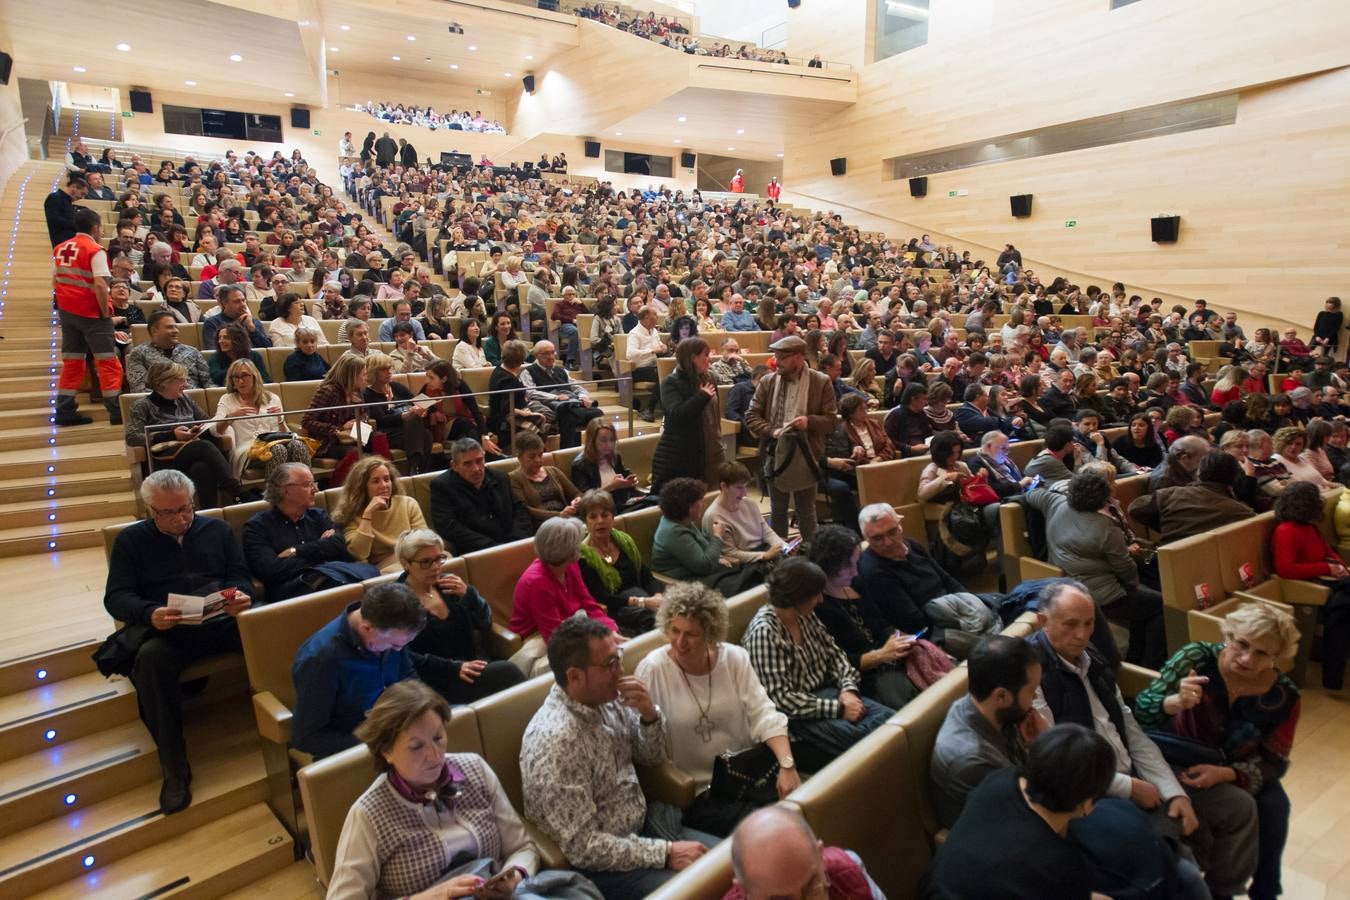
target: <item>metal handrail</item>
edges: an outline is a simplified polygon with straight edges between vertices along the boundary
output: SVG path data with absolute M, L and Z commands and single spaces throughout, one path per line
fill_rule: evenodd
M 221 418 L 214 417 L 198 420 L 190 420 L 174 423 L 173 428 L 197 426 L 213 426 L 227 425 L 238 420 L 281 418 L 284 422 L 286 416 L 302 413 L 352 409 L 357 411 L 353 421 L 365 422 L 365 409 L 390 405 L 391 402 L 373 401 L 288 410 L 283 407 L 279 412 L 265 412 Z M 155 471 L 155 460 L 151 450 L 153 434 L 166 434 L 166 427 L 162 426 L 145 426 L 142 436 L 149 472 Z M 628 384 L 631 392 L 632 380 L 631 374 L 606 378 L 598 378 L 570 381 L 573 385 L 599 385 L 612 382 L 621 388 L 624 383 Z M 445 400 L 466 396 L 479 397 L 517 393 L 520 387 L 484 391 L 464 391 L 434 399 Z M 634 434 L 634 410 L 630 404 L 627 410 L 629 436 Z M 515 435 L 515 407 L 513 406 L 508 415 L 510 434 Z M 360 457 L 364 448 L 358 445 L 354 447 Z M 411 400 L 392 402 L 411 405 Z M 523 388 L 528 392 L 532 388 Z

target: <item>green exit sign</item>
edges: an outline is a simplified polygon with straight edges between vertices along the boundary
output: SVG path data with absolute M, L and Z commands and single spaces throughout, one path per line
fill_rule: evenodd
M 1077 220 L 1070 219 L 1065 221 L 1065 228 L 1072 228 L 1077 226 Z
M 126 118 L 133 118 L 135 114 L 131 111 L 121 111 L 121 117 Z
M 312 131 L 313 136 L 317 136 L 315 137 L 321 136 L 321 131 L 316 129 Z
M 948 192 L 948 198 L 955 198 L 959 196 L 958 191 L 952 190 Z

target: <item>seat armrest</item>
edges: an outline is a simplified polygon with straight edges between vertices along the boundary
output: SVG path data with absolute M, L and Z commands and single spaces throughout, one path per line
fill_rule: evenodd
M 1331 593 L 1328 585 L 1312 581 L 1296 580 L 1282 580 L 1283 594 L 1282 601 L 1294 605 L 1325 606 Z
M 539 853 L 540 861 L 540 869 L 563 869 L 570 868 L 562 851 L 554 841 L 535 825 L 522 819 L 529 839 L 533 842 Z
M 284 746 L 290 743 L 292 711 L 287 708 L 270 692 L 263 691 L 252 695 L 254 710 L 259 732 L 264 739 Z
M 508 629 L 494 622 L 491 627 L 488 642 L 490 651 L 495 659 L 509 659 L 522 648 L 523 641 L 521 637 Z
M 1122 663 L 1121 668 L 1117 673 L 1116 680 L 1121 693 L 1127 700 L 1131 700 L 1146 689 L 1159 674 L 1155 671 L 1129 663 Z
M 696 795 L 697 785 L 691 776 L 668 761 L 656 766 L 636 766 L 637 772 L 642 790 L 648 800 L 668 803 L 682 809 L 688 809 L 692 804 Z
M 678 579 L 664 574 L 662 573 L 653 571 L 653 577 L 662 584 L 669 585 L 674 585 L 678 583 Z
M 742 429 L 742 423 L 732 420 L 724 418 L 720 420 L 721 432 L 722 436 L 739 434 Z

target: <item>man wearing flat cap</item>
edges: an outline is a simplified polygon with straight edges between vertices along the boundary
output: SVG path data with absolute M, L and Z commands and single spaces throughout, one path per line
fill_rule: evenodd
M 795 507 L 802 537 L 809 540 L 817 528 L 815 499 L 820 480 L 820 467 L 825 457 L 825 439 L 837 425 L 836 397 L 828 374 L 807 368 L 805 357 L 806 342 L 798 336 L 787 336 L 769 345 L 775 360 L 775 370 L 760 381 L 745 417 L 745 424 L 758 440 L 771 499 L 771 527 L 778 535 L 788 535 L 789 503 Z

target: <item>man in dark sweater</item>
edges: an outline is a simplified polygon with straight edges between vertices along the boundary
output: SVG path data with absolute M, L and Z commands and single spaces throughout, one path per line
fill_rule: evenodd
M 355 566 L 346 547 L 342 529 L 334 523 L 326 510 L 313 504 L 319 490 L 309 466 L 301 463 L 287 463 L 276 468 L 268 476 L 265 498 L 273 505 L 253 515 L 245 524 L 242 533 L 244 553 L 250 569 L 263 583 L 268 601 L 274 603 L 333 585 L 318 567 L 328 563 L 340 562 Z M 371 571 L 366 577 L 376 577 L 378 571 L 368 566 Z
M 79 172 L 70 174 L 65 185 L 49 194 L 44 203 L 44 208 L 49 235 L 53 247 L 73 238 L 77 232 L 74 217 L 76 207 L 74 202 L 85 198 L 87 191 L 87 183 L 85 175 Z
M 906 634 L 914 635 L 932 625 L 925 607 L 934 597 L 967 592 L 965 587 L 939 565 L 919 543 L 905 537 L 900 518 L 889 504 L 872 504 L 862 510 L 859 517 L 862 533 L 869 546 L 860 558 L 855 588 L 863 595 L 872 599 L 890 624 Z M 954 654 L 963 657 L 979 637 L 953 629 L 934 628 L 927 636 L 930 641 L 941 644 Z
M 451 446 L 451 468 L 430 483 L 432 526 L 446 541 L 453 553 L 459 555 L 530 537 L 531 531 L 527 510 L 513 495 L 506 476 L 486 468 L 484 452 L 480 444 L 472 438 L 462 438 Z
M 180 674 L 190 663 L 202 658 L 241 650 L 240 639 L 234 617 L 251 606 L 252 580 L 236 537 L 225 521 L 194 515 L 192 481 L 178 470 L 160 469 L 144 479 L 140 490 L 150 518 L 125 528 L 117 536 L 110 557 L 104 604 L 111 617 L 140 632 L 141 640 L 129 675 L 136 689 L 140 715 L 157 746 L 164 779 L 160 795 L 160 810 L 167 815 L 189 806 L 191 774 L 183 731 Z M 217 591 L 225 592 L 224 613 L 197 624 L 184 623 L 182 611 L 167 604 L 170 593 L 201 597 Z
M 376 585 L 365 592 L 365 596 L 309 638 L 298 651 L 291 669 L 297 696 L 292 721 L 292 745 L 320 759 L 358 744 L 353 732 L 387 686 L 416 676 L 408 646 L 425 625 L 426 615 L 413 591 L 400 581 Z
M 590 421 L 603 415 L 603 411 L 590 396 L 583 385 L 572 382 L 566 368 L 558 363 L 556 349 L 551 341 L 542 340 L 535 343 L 533 350 L 535 362 L 525 367 L 520 376 L 520 380 L 528 390 L 527 401 L 534 409 L 555 415 L 560 433 L 560 445 L 564 448 L 578 446 L 580 433 Z

